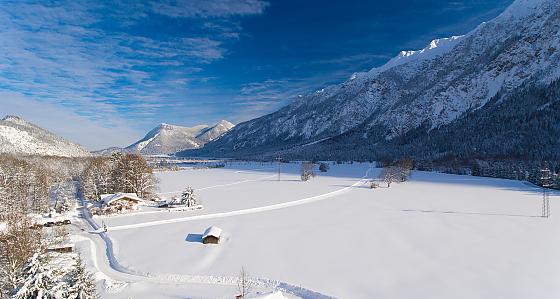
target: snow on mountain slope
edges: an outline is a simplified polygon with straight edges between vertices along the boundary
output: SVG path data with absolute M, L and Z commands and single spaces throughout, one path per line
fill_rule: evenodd
M 149 132 L 143 139 L 125 148 L 124 151 L 137 152 L 144 154 L 172 154 L 182 150 L 199 148 L 208 142 L 218 138 L 234 126 L 227 121 L 223 120 L 213 126 L 201 125 L 190 127 L 185 127 L 167 124 L 163 123 Z
M 80 146 L 62 138 L 52 133 L 26 121 L 16 116 L 7 116 L 0 121 L 0 153 L 31 155 L 59 156 L 66 157 L 76 157 L 91 156 L 89 152 Z
M 550 82 L 558 78 L 560 65 L 560 2 L 556 0 L 517 0 L 505 11 L 493 20 L 482 24 L 464 36 L 434 40 L 422 50 L 402 52 L 385 65 L 365 73 L 357 73 L 347 81 L 295 99 L 292 103 L 276 112 L 238 125 L 217 141 L 209 143 L 200 153 L 206 155 L 217 155 L 234 156 L 238 153 L 261 153 L 287 149 L 291 147 L 350 132 L 363 136 L 363 142 L 376 143 L 390 140 L 424 124 L 434 128 L 451 123 L 466 112 L 480 108 L 499 92 L 505 94 L 527 83 Z
M 212 127 L 208 128 L 204 130 L 198 135 L 197 134 L 197 139 L 198 139 L 206 143 L 216 139 L 220 137 L 225 133 L 234 127 L 235 126 L 231 123 L 225 120 L 222 120 Z

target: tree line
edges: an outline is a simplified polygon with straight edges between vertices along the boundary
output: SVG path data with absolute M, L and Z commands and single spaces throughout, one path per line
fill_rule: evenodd
M 125 154 L 117 153 L 110 157 L 72 158 L 52 157 L 0 155 L 0 298 L 79 298 L 83 299 L 98 298 L 93 280 L 85 269 L 82 261 L 78 258 L 74 261 L 69 273 L 52 264 L 52 255 L 47 249 L 51 246 L 58 244 L 67 238 L 68 234 L 61 228 L 50 228 L 46 229 L 38 227 L 28 215 L 39 214 L 63 213 L 75 207 L 79 189 L 90 199 L 99 200 L 101 194 L 121 192 L 134 193 L 143 198 L 153 198 L 157 185 L 153 170 L 142 156 L 134 154 Z
M 94 201 L 100 200 L 100 195 L 105 194 L 121 192 L 126 193 L 136 193 L 140 198 L 151 199 L 156 195 L 154 193 L 157 188 L 157 179 L 154 175 L 152 168 L 140 154 L 131 154 L 115 153 L 108 157 L 94 157 L 89 160 L 80 178 L 83 192 L 85 197 Z

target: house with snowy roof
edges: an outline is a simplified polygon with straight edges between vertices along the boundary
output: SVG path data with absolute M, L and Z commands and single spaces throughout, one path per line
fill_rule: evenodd
M 117 193 L 113 194 L 103 194 L 100 201 L 105 213 L 111 213 L 120 212 L 124 210 L 136 210 L 140 204 L 144 204 L 146 200 L 144 200 L 139 197 L 134 193 Z
M 207 228 L 202 237 L 202 240 L 203 244 L 218 244 L 221 236 L 222 231 L 223 230 L 215 226 L 210 226 L 212 227 Z

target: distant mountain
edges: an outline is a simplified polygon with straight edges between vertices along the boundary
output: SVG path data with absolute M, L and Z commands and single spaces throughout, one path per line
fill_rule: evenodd
M 434 40 L 422 50 L 402 52 L 383 66 L 364 73 L 356 73 L 346 82 L 299 97 L 285 107 L 273 113 L 238 125 L 218 140 L 208 143 L 204 148 L 185 152 L 180 155 L 199 155 L 221 157 L 266 158 L 282 155 L 301 158 L 356 159 L 375 159 L 402 156 L 431 159 L 453 154 L 452 136 L 438 135 L 444 132 L 465 134 L 461 139 L 475 142 L 459 152 L 465 156 L 505 155 L 514 156 L 539 156 L 524 149 L 521 140 L 512 140 L 506 151 L 496 152 L 503 138 L 491 130 L 497 126 L 494 118 L 507 122 L 503 129 L 522 132 L 531 136 L 542 136 L 536 131 L 543 119 L 533 115 L 556 106 L 554 97 L 545 96 L 543 92 L 553 90 L 560 74 L 560 0 L 518 0 L 492 21 L 481 24 L 467 35 Z M 555 155 L 560 150 L 556 143 L 546 142 L 543 150 Z M 518 109 L 511 118 L 504 117 L 509 105 Z M 557 128 L 560 120 L 552 118 L 553 127 L 545 130 Z M 461 130 L 460 126 L 484 131 Z
M 196 138 L 204 143 L 206 143 L 214 140 L 220 137 L 234 127 L 235 126 L 231 123 L 225 120 L 221 120 L 220 122 L 211 127 L 208 127 L 202 130 L 196 137 Z
M 79 145 L 75 144 L 33 124 L 17 116 L 5 116 L 0 122 L 0 153 L 7 153 L 19 155 L 37 155 L 50 156 L 73 157 L 82 157 L 92 155 L 88 151 Z
M 199 148 L 208 142 L 215 140 L 235 126 L 226 120 L 223 120 L 212 126 L 202 125 L 191 127 L 185 127 L 163 123 L 150 131 L 145 137 L 131 145 L 123 149 L 119 148 L 111 148 L 95 152 L 98 154 L 108 155 L 114 152 L 124 152 L 139 153 L 147 155 L 170 154 L 189 149 Z

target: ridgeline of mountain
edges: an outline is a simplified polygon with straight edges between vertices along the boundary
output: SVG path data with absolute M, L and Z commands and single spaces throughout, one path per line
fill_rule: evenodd
M 560 115 L 553 108 L 557 107 L 558 79 L 560 75 L 560 0 L 517 0 L 496 18 L 479 26 L 466 35 L 436 40 L 420 51 L 404 51 L 384 65 L 364 73 L 356 73 L 347 81 L 298 98 L 278 111 L 238 125 L 218 140 L 208 143 L 204 148 L 183 152 L 178 155 L 251 158 L 269 158 L 281 155 L 286 157 L 310 159 L 376 159 L 409 156 L 419 159 L 435 159 L 448 155 L 471 157 L 507 156 L 537 158 L 558 157 L 560 152 L 558 137 Z M 501 147 L 507 138 L 506 147 Z
M 180 151 L 198 148 L 211 141 L 220 137 L 229 130 L 235 126 L 224 119 L 213 126 L 201 125 L 190 127 L 177 126 L 163 123 L 151 130 L 145 137 L 131 145 L 123 149 L 119 148 L 111 148 L 95 152 L 98 154 L 107 155 L 116 152 L 121 152 L 140 153 L 146 155 L 173 154 Z
M 5 116 L 0 122 L 0 153 L 5 153 L 17 155 L 34 155 L 49 156 L 72 157 L 82 157 L 91 156 L 91 153 L 82 147 L 33 124 L 17 116 Z

